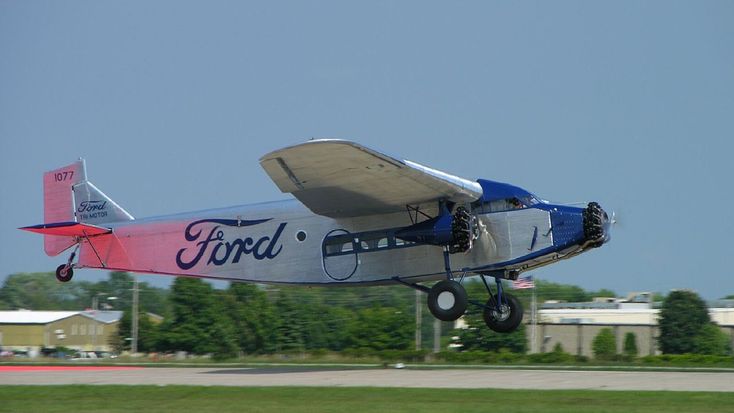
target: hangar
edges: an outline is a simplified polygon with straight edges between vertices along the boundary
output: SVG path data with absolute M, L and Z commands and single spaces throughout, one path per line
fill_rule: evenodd
M 611 328 L 615 335 L 617 343 L 617 349 L 621 351 L 625 334 L 634 332 L 640 356 L 659 354 L 657 339 L 659 335 L 658 321 L 661 302 L 652 302 L 650 293 L 633 293 L 625 299 L 607 298 L 596 298 L 594 302 L 579 303 L 547 302 L 539 305 L 536 334 L 528 334 L 528 348 L 533 352 L 550 352 L 558 342 L 566 352 L 589 357 L 593 357 L 592 341 L 603 328 Z M 716 300 L 707 303 L 710 318 L 725 333 L 730 336 L 734 348 L 734 300 Z M 531 320 L 527 319 L 529 330 L 533 328 Z
M 43 347 L 47 348 L 61 346 L 77 350 L 90 351 L 111 351 L 111 339 L 116 336 L 119 322 L 122 316 L 122 311 L 34 311 L 20 310 L 18 311 L 0 311 L 0 347 L 4 350 L 24 350 L 32 353 L 37 352 Z

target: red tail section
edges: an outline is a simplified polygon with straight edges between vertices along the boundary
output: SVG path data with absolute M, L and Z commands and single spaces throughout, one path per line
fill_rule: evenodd
M 75 204 L 73 197 L 73 186 L 86 180 L 86 174 L 83 160 L 80 160 L 72 164 L 43 174 L 44 196 L 44 223 L 51 223 L 69 222 L 76 221 L 74 212 Z M 75 244 L 76 240 L 72 237 L 47 234 L 44 237 L 44 249 L 47 255 L 54 257 Z
M 62 222 L 58 223 L 44 224 L 20 228 L 20 229 L 45 235 L 69 237 L 90 237 L 112 233 L 112 229 L 93 225 L 74 222 Z
M 54 256 L 75 245 L 80 237 L 88 237 L 110 233 L 111 229 L 101 226 L 107 223 L 133 220 L 132 216 L 87 180 L 85 162 L 81 159 L 75 163 L 47 172 L 43 175 L 44 195 L 44 224 L 20 229 L 44 234 L 44 249 L 47 255 Z

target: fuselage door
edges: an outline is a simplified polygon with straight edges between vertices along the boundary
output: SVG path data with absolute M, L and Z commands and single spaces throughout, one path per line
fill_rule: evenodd
M 329 232 L 325 237 L 322 243 L 322 255 L 323 269 L 326 276 L 335 281 L 344 281 L 349 279 L 356 271 L 359 261 L 358 254 L 353 234 L 343 229 L 336 229 Z

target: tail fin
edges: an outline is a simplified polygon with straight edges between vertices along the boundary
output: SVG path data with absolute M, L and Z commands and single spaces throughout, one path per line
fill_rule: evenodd
M 82 159 L 70 165 L 45 173 L 43 177 L 44 187 L 44 221 L 45 225 L 74 222 L 98 225 L 106 223 L 133 220 L 132 216 L 91 183 L 87 181 L 85 161 Z M 73 236 L 67 236 L 44 234 L 44 248 L 47 255 L 55 256 L 77 243 Z

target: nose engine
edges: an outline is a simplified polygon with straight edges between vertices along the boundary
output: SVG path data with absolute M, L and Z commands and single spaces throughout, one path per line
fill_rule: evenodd
M 599 247 L 610 240 L 610 227 L 611 221 L 608 215 L 597 202 L 590 202 L 583 212 L 583 226 L 585 239 L 590 242 L 590 247 L 595 248 Z

